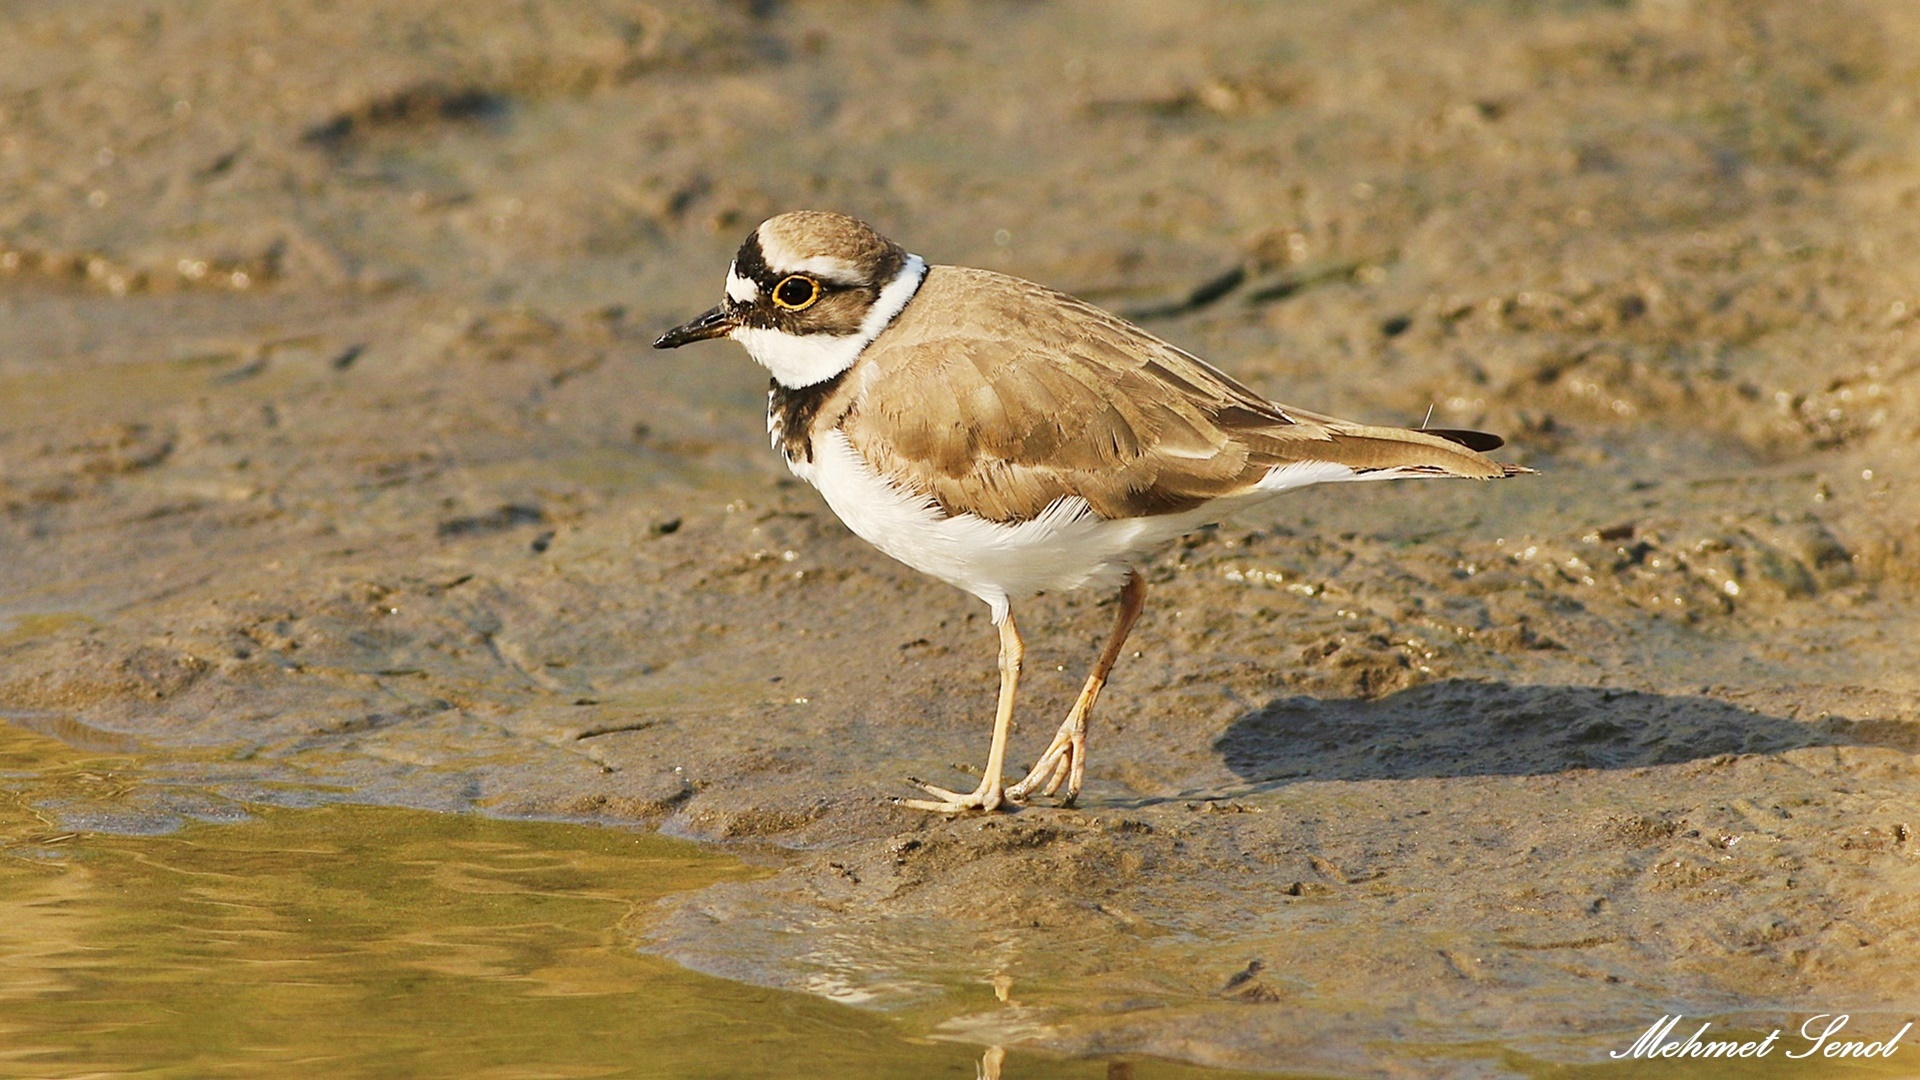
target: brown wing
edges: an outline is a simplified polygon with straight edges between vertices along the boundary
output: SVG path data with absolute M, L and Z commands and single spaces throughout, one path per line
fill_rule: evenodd
M 851 408 L 840 425 L 867 462 L 933 497 L 950 512 L 970 512 L 993 521 L 1030 520 L 1061 496 L 1080 495 L 1104 518 L 1132 517 L 1183 511 L 1215 498 L 1247 490 L 1277 464 L 1327 460 L 1359 469 L 1396 469 L 1490 478 L 1504 474 L 1503 467 L 1453 440 L 1420 432 L 1357 425 L 1271 403 L 1223 373 L 1109 313 L 1038 285 L 985 271 L 941 266 L 932 268 L 906 315 L 868 349 L 844 390 Z

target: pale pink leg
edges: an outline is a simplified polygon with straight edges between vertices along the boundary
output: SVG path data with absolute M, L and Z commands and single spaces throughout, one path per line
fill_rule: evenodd
M 932 800 L 902 799 L 900 804 L 911 808 L 948 813 L 977 809 L 990 811 L 999 808 L 1005 796 L 1002 776 L 1007 741 L 1024 653 L 1024 646 L 1010 611 L 1000 625 L 1000 648 L 999 661 L 1001 680 L 996 716 L 987 764 L 980 785 L 971 793 L 962 794 L 916 780 L 912 781 L 936 798 Z
M 1026 777 L 1005 792 L 1010 801 L 1023 802 L 1037 790 L 1052 796 L 1065 782 L 1066 792 L 1061 805 L 1072 806 L 1084 780 L 1086 752 L 1085 744 L 1087 723 L 1096 702 L 1144 605 L 1146 586 L 1145 578 L 1137 571 L 1132 571 L 1120 594 L 1120 602 L 1112 632 L 1068 716 Z

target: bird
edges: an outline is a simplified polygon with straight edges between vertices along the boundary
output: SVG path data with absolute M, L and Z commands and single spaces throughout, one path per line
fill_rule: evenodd
M 985 601 L 999 636 L 999 690 L 986 764 L 974 791 L 962 792 L 910 778 L 929 798 L 897 798 L 906 807 L 949 814 L 1014 808 L 1041 794 L 1073 806 L 1086 778 L 1088 721 L 1146 601 L 1148 562 L 1179 537 L 1291 490 L 1319 483 L 1423 477 L 1505 478 L 1533 471 L 1486 456 L 1505 441 L 1485 432 L 1372 426 L 1273 402 L 1200 358 L 1093 304 L 1033 282 L 988 270 L 928 263 L 862 221 L 836 212 L 800 209 L 766 219 L 744 239 L 727 270 L 724 301 L 658 337 L 658 350 L 726 336 L 769 372 L 768 433 L 791 472 L 814 487 L 847 528 L 888 556 Z M 1065 720 L 1023 778 L 1008 786 L 1003 775 L 1024 651 L 1013 605 L 1038 593 L 1078 589 L 1118 590 L 1113 626 Z

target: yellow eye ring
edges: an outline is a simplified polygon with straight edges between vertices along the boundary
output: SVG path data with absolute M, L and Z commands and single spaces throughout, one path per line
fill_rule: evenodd
M 804 275 L 790 275 L 779 282 L 772 291 L 772 298 L 775 305 L 783 309 L 794 311 L 804 310 L 814 304 L 821 296 L 821 287 L 817 281 Z

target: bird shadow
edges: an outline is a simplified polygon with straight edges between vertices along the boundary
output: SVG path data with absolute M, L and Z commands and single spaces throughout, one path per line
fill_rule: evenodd
M 1580 769 L 1625 769 L 1673 764 L 1728 755 L 1763 754 L 1816 746 L 1881 745 L 1913 751 L 1920 738 L 1911 725 L 1829 718 L 1808 722 L 1773 716 L 1712 698 L 1570 685 L 1530 685 L 1444 680 L 1369 700 L 1324 700 L 1301 696 L 1281 697 L 1236 719 L 1213 745 L 1229 769 L 1239 778 L 1261 785 L 1320 780 L 1400 779 L 1549 774 Z

